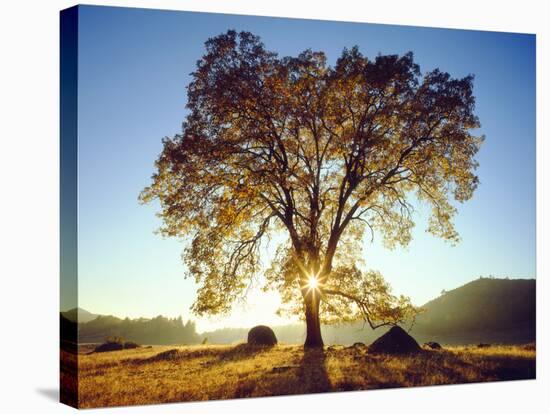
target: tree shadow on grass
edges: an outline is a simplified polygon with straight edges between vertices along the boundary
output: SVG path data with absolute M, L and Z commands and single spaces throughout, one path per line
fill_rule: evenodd
M 523 380 L 530 379 L 536 379 L 536 360 L 527 358 L 515 357 L 510 357 L 490 356 L 485 358 L 491 367 L 485 370 L 487 374 L 495 376 L 497 381 Z
M 456 384 L 480 382 L 531 379 L 535 378 L 536 364 L 535 359 L 511 356 L 485 355 L 481 356 L 456 354 L 448 351 L 423 351 L 401 366 L 391 367 L 382 361 L 376 365 L 376 371 L 373 376 L 376 381 L 370 385 L 374 388 L 381 388 L 446 384 Z M 397 381 L 391 378 L 401 379 Z
M 332 389 L 326 367 L 326 354 L 322 348 L 314 349 L 309 349 L 305 348 L 297 360 L 291 361 L 286 365 L 274 366 L 264 374 L 261 380 L 250 387 L 250 391 L 257 395 L 281 395 L 304 394 L 330 392 Z
M 503 381 L 529 379 L 534 379 L 536 376 L 536 360 L 533 358 L 527 358 L 519 356 L 505 355 L 506 356 L 496 355 L 473 355 L 471 360 L 465 360 L 465 356 L 458 354 L 458 355 L 451 352 L 440 351 L 430 353 L 432 360 L 438 358 L 452 368 L 439 367 L 442 371 L 446 369 L 455 371 L 456 375 L 456 383 L 462 383 L 469 382 L 467 377 L 460 376 L 465 370 L 470 369 L 477 371 L 482 379 L 489 381 Z M 454 378 L 450 374 L 449 377 Z
M 303 382 L 304 389 L 303 390 L 304 393 L 319 393 L 331 391 L 331 383 L 330 383 L 326 367 L 326 355 L 323 348 L 315 348 L 311 349 L 305 348 L 298 372 L 298 376 Z

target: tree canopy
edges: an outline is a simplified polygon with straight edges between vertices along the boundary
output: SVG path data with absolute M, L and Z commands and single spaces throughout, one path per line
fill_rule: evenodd
M 295 57 L 281 57 L 265 48 L 258 37 L 246 32 L 230 31 L 206 41 L 206 54 L 199 60 L 188 89 L 188 112 L 181 134 L 163 140 L 163 150 L 158 159 L 151 185 L 142 191 L 141 201 L 160 201 L 161 234 L 192 239 L 183 255 L 188 271 L 200 286 L 193 310 L 198 314 L 229 312 L 232 303 L 241 296 L 261 269 L 262 242 L 276 234 L 286 235 L 266 276 L 267 288 L 278 288 L 284 301 L 304 308 L 308 327 L 324 321 L 365 319 L 372 326 L 402 321 L 414 310 L 407 297 L 394 297 L 379 272 L 359 270 L 363 235 L 380 235 L 389 248 L 410 243 L 415 198 L 431 206 L 428 232 L 454 243 L 460 239 L 453 224 L 457 203 L 470 199 L 478 184 L 476 154 L 483 139 L 471 134 L 480 124 L 474 112 L 473 75 L 457 79 L 438 69 L 422 74 L 412 55 L 379 55 L 370 60 L 356 48 L 345 49 L 332 67 L 323 52 L 306 50 Z

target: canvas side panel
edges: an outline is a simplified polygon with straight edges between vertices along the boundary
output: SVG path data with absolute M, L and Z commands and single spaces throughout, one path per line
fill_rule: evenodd
M 60 12 L 60 307 L 61 312 L 77 308 L 78 289 L 77 270 L 77 144 L 78 82 L 78 7 L 73 7 Z M 78 336 L 77 323 L 73 320 L 66 318 L 60 312 L 60 402 L 78 408 L 78 367 L 77 348 Z

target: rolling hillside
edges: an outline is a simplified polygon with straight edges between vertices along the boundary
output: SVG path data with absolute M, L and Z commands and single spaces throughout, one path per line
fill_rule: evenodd
M 535 340 L 536 323 L 536 281 L 532 279 L 510 279 L 480 278 L 453 290 L 444 293 L 439 297 L 427 303 L 423 307 L 426 311 L 418 317 L 412 332 L 417 335 L 433 337 L 444 342 L 460 343 L 481 342 L 521 343 Z
M 62 313 L 63 316 L 70 321 L 80 323 L 85 323 L 95 319 L 99 316 L 81 308 L 74 308 Z

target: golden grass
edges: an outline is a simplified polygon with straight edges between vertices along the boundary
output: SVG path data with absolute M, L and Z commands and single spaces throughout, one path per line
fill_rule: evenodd
M 78 384 L 77 377 L 78 373 L 77 364 L 77 355 L 64 349 L 60 349 L 60 401 L 66 404 L 73 406 L 77 405 L 78 395 Z M 74 344 L 73 352 L 76 348 L 76 344 Z
M 417 355 L 395 356 L 369 355 L 366 348 L 335 346 L 305 352 L 302 346 L 280 345 L 270 348 L 251 348 L 243 344 L 235 346 L 159 346 L 79 356 L 79 407 L 92 407 L 146 404 L 199 400 L 207 400 L 279 395 L 449 384 L 535 378 L 535 351 L 533 347 L 503 346 L 484 348 L 458 347 L 437 351 L 426 350 Z

